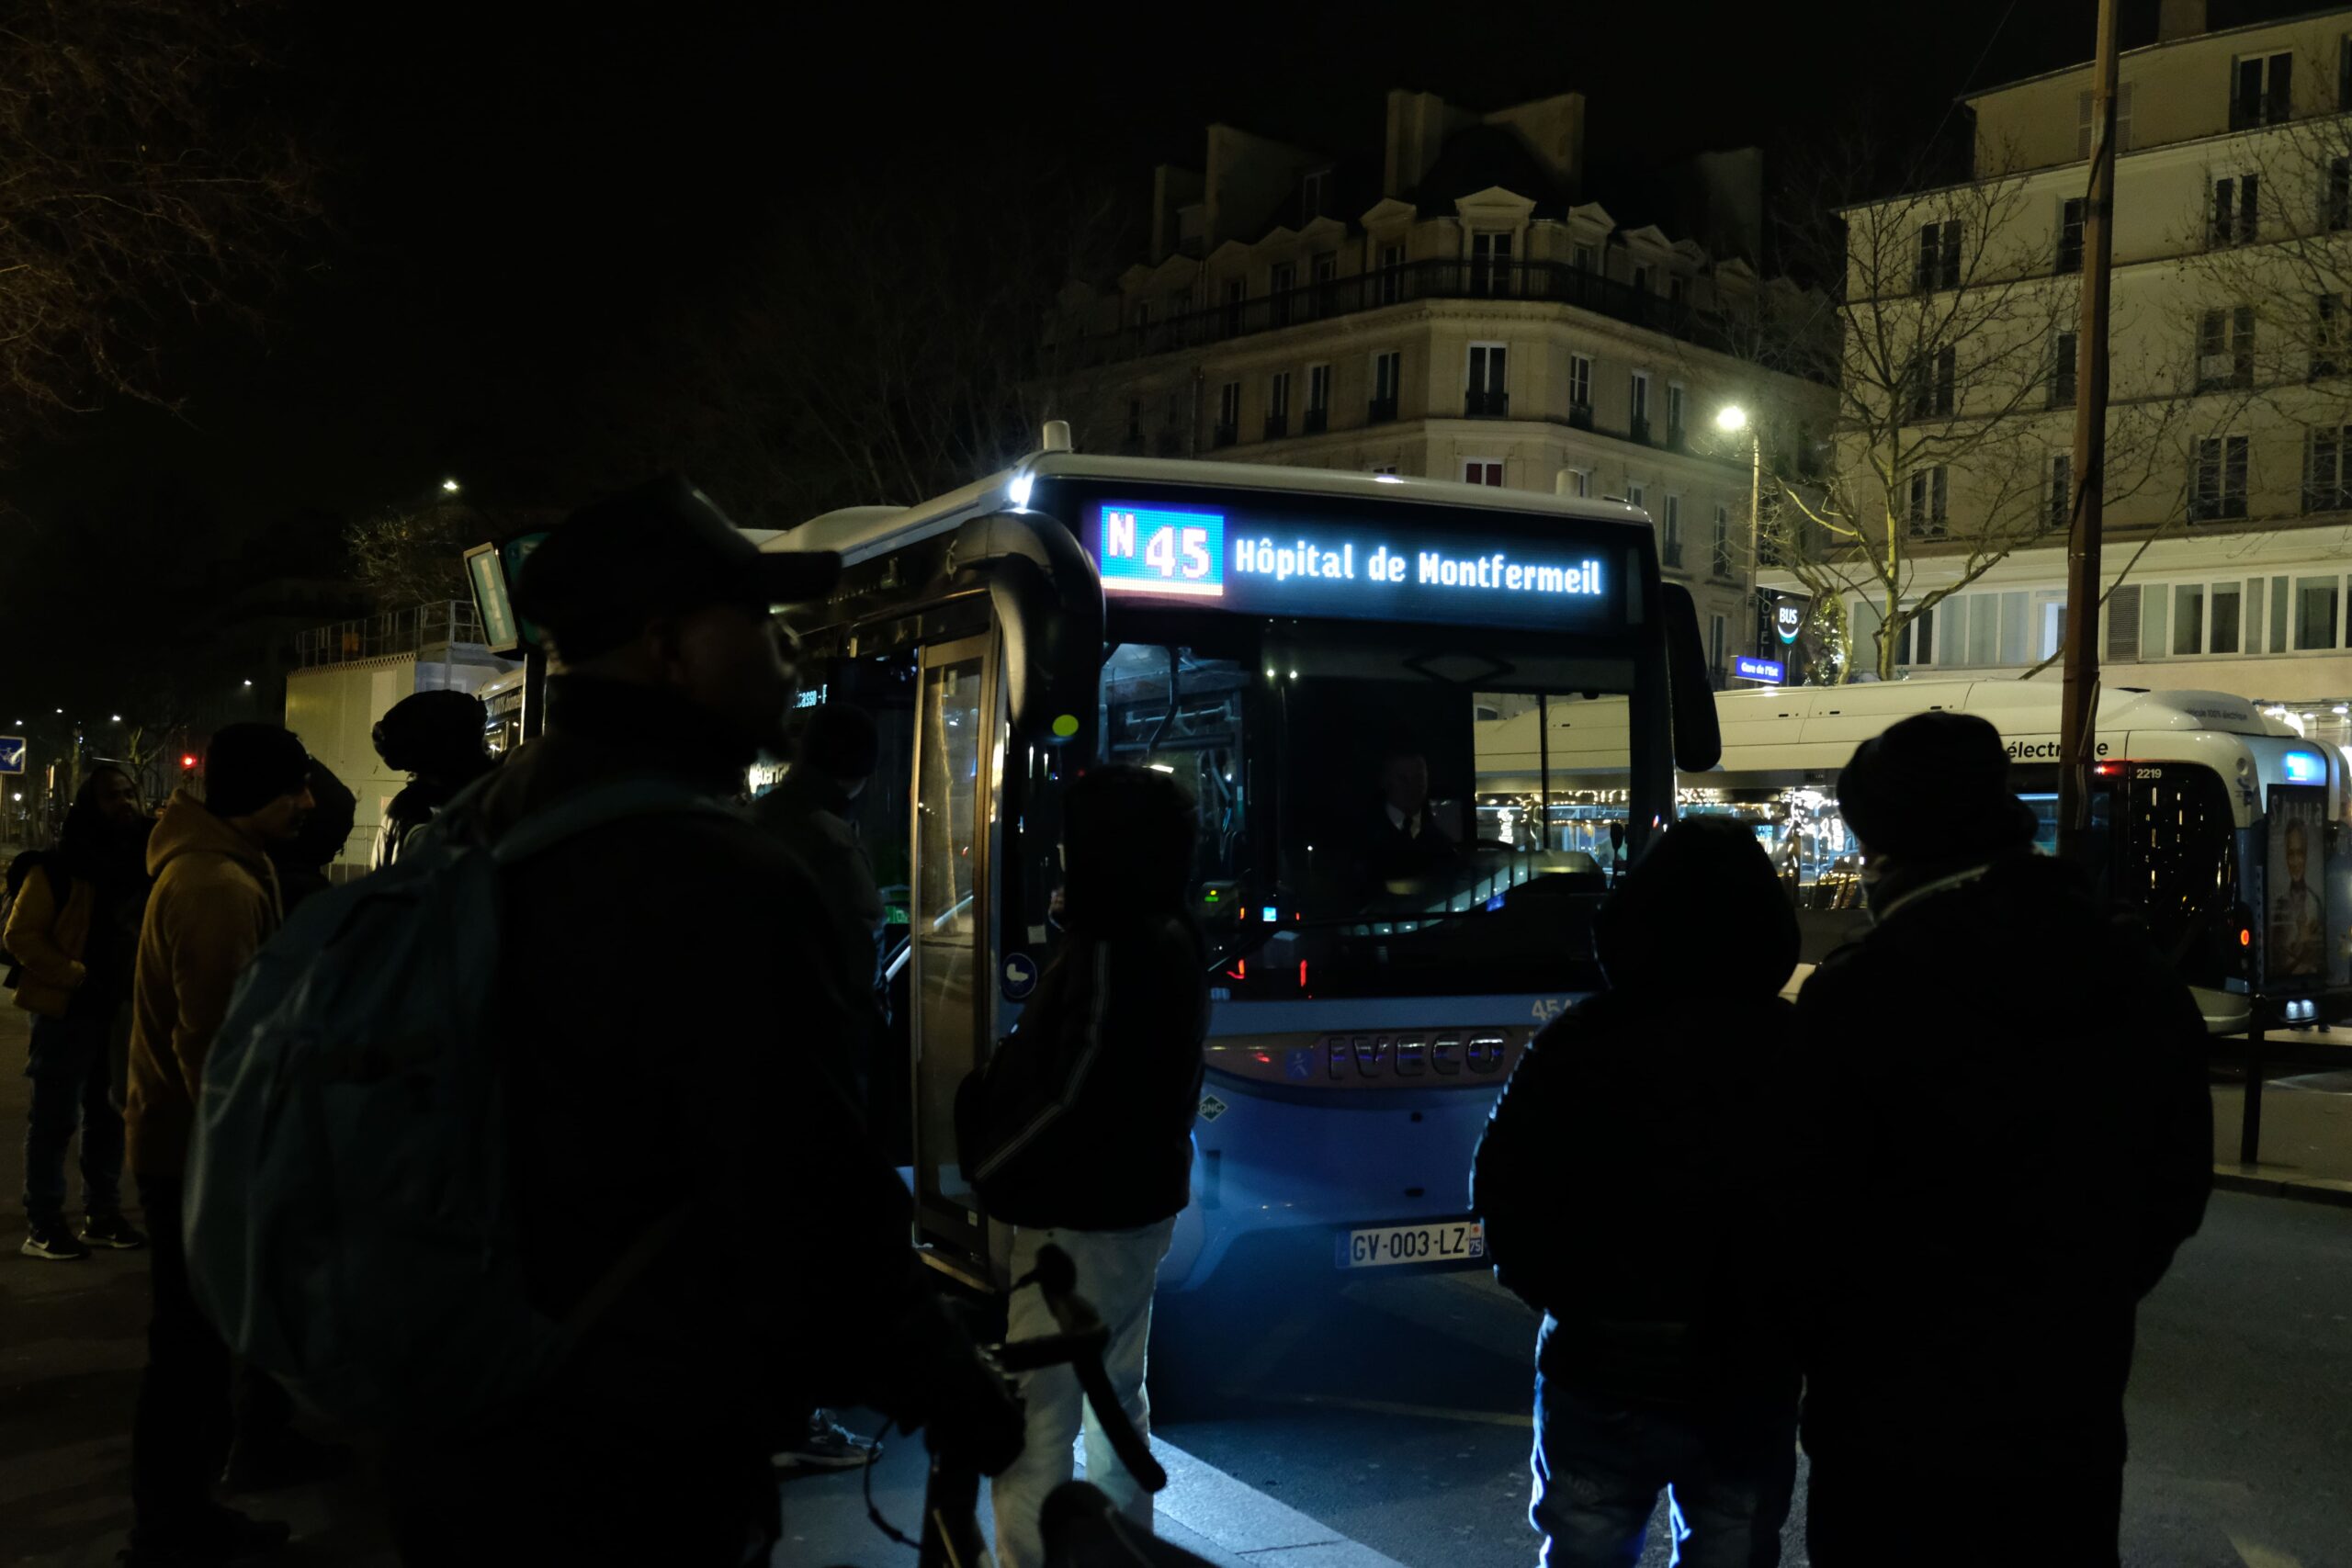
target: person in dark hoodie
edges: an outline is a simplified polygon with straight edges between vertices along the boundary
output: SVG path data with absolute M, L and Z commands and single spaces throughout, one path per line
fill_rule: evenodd
M 1771 1568 L 1793 1490 L 1799 1369 L 1787 1312 L 1789 1208 L 1798 1184 L 1799 1141 L 1792 1122 L 1793 1009 L 1779 996 L 1799 956 L 1797 922 L 1768 858 L 1742 823 L 1698 817 L 1674 825 L 1620 882 L 1595 919 L 1594 942 L 1608 986 L 1541 1032 L 1514 1073 L 1476 1154 L 1472 1196 L 1499 1280 L 1546 1314 L 1538 1338 L 1532 1517 L 1548 1568 L 1633 1568 L 1660 1490 L 1670 1488 L 1686 1539 L 1678 1562 L 1704 1568 Z M 1706 954 L 1706 986 L 1693 988 L 1690 954 Z
M 958 1109 L 965 1166 L 992 1218 L 1012 1225 L 1010 1280 L 1025 1279 L 1045 1245 L 1058 1246 L 1076 1264 L 1076 1288 L 1100 1313 L 1112 1333 L 1103 1365 L 1125 1415 L 1148 1436 L 1147 1352 L 1156 1273 L 1190 1193 L 1191 1132 L 1200 1098 L 1207 1011 L 1204 948 L 1187 905 L 1197 829 L 1192 801 L 1169 775 L 1126 764 L 1091 770 L 1069 787 L 1064 805 L 1064 944 L 1048 965 L 1014 1032 L 964 1086 Z M 1148 1529 L 1151 1502 L 1110 1450 L 1068 1367 L 1022 1375 L 1028 1429 L 1022 1455 L 993 1483 L 997 1562 L 1004 1568 L 1041 1568 L 1040 1512 L 1047 1494 L 1072 1476 L 1072 1447 L 1084 1423 L 1090 1479 Z M 1008 1340 L 1044 1337 L 1058 1332 L 1037 1290 L 1015 1288 L 1008 1302 Z
M 2109 917 L 2077 868 L 2031 852 L 2035 818 L 2011 791 L 2003 740 L 1982 718 L 1939 711 L 1906 719 L 1860 747 L 1838 781 L 1840 808 L 1861 844 L 1872 929 L 1810 976 L 1798 1002 L 1808 1106 L 1826 1150 L 1807 1198 L 1804 1446 L 1809 1456 L 1808 1549 L 1819 1568 L 1897 1562 L 1918 1568 L 1992 1563 L 2115 1565 L 2126 1438 L 2122 1408 L 2138 1305 L 2199 1224 L 2211 1185 L 2211 1114 L 2199 1010 L 2137 925 Z
M 393 863 L 413 834 L 424 828 L 457 794 L 497 765 L 487 748 L 488 709 L 479 697 L 455 690 L 416 692 L 388 709 L 370 733 L 374 747 L 386 766 L 411 775 L 411 781 L 389 803 L 374 861 L 378 868 Z
M 145 1236 L 120 1215 L 124 1135 L 120 1113 L 109 1096 L 111 1043 L 131 995 L 140 914 L 148 885 L 144 863 L 148 825 L 140 811 L 135 783 L 122 769 L 101 764 L 84 781 L 66 816 L 58 848 L 27 877 L 10 911 L 3 945 L 21 964 L 14 1002 L 33 1015 L 26 1076 L 32 1080 L 25 1159 L 26 1255 L 56 1261 L 86 1258 L 93 1245 L 129 1249 L 145 1245 Z M 78 1134 L 85 1219 L 78 1238 L 64 1219 L 66 1147 Z

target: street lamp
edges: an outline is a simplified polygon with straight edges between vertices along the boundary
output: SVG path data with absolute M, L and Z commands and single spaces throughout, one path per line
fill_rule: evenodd
M 1747 412 L 1743 406 L 1733 402 L 1719 409 L 1714 419 L 1717 428 L 1727 435 L 1748 432 L 1751 446 L 1750 557 L 1749 586 L 1752 604 L 1760 604 L 1762 592 L 1756 581 L 1760 563 L 1760 432 L 1752 428 Z M 1772 651 L 1763 644 L 1763 631 L 1757 630 L 1755 652 L 1761 658 Z M 1759 610 L 1756 615 L 1760 626 L 1763 619 Z
M 246 688 L 250 688 L 254 685 L 254 682 L 250 679 L 246 679 L 243 681 L 243 686 Z
M 454 478 L 445 478 L 440 487 L 445 493 L 455 494 L 460 491 L 461 487 L 459 481 Z

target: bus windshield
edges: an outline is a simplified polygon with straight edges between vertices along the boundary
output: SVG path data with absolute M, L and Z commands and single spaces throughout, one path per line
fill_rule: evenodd
M 1577 990 L 1596 984 L 1589 926 L 1624 840 L 1623 791 L 1570 794 L 1562 769 L 1547 769 L 1546 725 L 1589 711 L 1596 746 L 1612 746 L 1626 769 L 1625 705 L 1592 699 L 1631 677 L 1611 660 L 1501 646 L 1479 631 L 1415 629 L 1421 645 L 1367 632 L 1250 632 L 1213 648 L 1182 642 L 1119 644 L 1103 664 L 1101 720 L 1104 756 L 1171 773 L 1199 803 L 1196 909 L 1210 941 L 1216 990 L 1232 1000 Z

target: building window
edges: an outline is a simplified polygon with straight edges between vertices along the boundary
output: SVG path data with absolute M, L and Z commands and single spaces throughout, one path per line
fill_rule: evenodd
M 1917 538 L 1941 538 L 1948 533 L 1948 469 L 1939 465 L 1910 475 L 1908 485 L 1908 527 L 1911 536 Z
M 1667 438 L 1668 446 L 1678 450 L 1683 448 L 1687 428 L 1685 416 L 1686 409 L 1686 389 L 1679 382 L 1669 382 L 1667 391 L 1666 415 L 1667 419 Z
M 1469 346 L 1464 412 L 1468 417 L 1508 417 L 1509 410 L 1507 373 L 1507 346 L 1498 344 L 1474 344 Z
M 2240 651 L 2242 610 L 2241 584 L 2235 581 L 2212 584 L 2210 597 L 2211 615 L 2207 651 L 2213 655 L 2234 654 Z
M 1376 354 L 1373 362 L 1373 392 L 1368 410 L 1368 423 L 1379 423 L 1398 418 L 1399 392 L 1401 382 L 1401 349 Z
M 1573 498 L 1587 499 L 1591 495 L 1591 473 L 1589 469 L 1571 468 L 1566 470 L 1567 477 L 1567 494 Z
M 1334 170 L 1328 168 L 1308 172 L 1302 179 L 1302 221 L 1310 221 L 1327 214 L 1333 192 Z
M 1711 669 L 1718 682 L 1722 681 L 1727 667 L 1728 621 L 1724 615 L 1718 614 L 1710 616 L 1709 660 Z
M 1571 254 L 1571 265 L 1574 270 L 1584 273 L 1590 273 L 1596 270 L 1597 260 L 1596 252 L 1591 245 L 1578 244 L 1573 247 Z
M 2047 490 L 2046 522 L 2049 528 L 2064 530 L 2071 528 L 2073 499 L 2072 455 L 2061 452 L 2051 459 Z
M 2133 92 L 2132 83 L 2120 83 L 2116 101 L 2116 152 L 2130 152 L 2134 144 L 2132 129 Z M 2086 159 L 2090 156 L 2095 128 L 2094 97 L 2092 93 L 2085 91 L 2078 95 L 2078 157 Z
M 1303 434 L 1318 434 L 1328 429 L 1331 382 L 1331 367 L 1328 364 L 1317 364 L 1307 367 L 1307 401 L 1304 415 Z
M 2319 295 L 2314 299 L 2314 321 L 2309 374 L 2314 379 L 2337 374 L 2341 370 L 2346 321 L 2352 312 L 2344 298 L 2333 295 Z
M 1631 276 L 1631 287 L 1636 294 L 1646 294 L 1650 292 L 1650 266 L 1645 264 L 1637 264 L 1633 267 Z
M 1148 333 L 1152 318 L 1151 308 L 1148 301 L 1137 301 L 1134 308 L 1133 321 L 1139 336 Z
M 1462 461 L 1462 478 L 1464 482 L 1498 488 L 1503 487 L 1503 462 L 1496 459 L 1468 458 Z
M 1192 309 L 1192 300 L 1188 292 L 1177 292 L 1170 294 L 1166 300 L 1167 314 L 1172 319 L 1185 314 Z
M 1224 333 L 1227 336 L 1239 335 L 1241 329 L 1243 310 L 1246 298 L 1246 279 L 1232 278 L 1225 281 L 1222 287 L 1222 306 L 1224 316 Z
M 1939 415 L 1950 415 L 1954 412 L 1956 392 L 1956 346 L 1945 346 L 1935 355 L 1931 397 L 1932 412 Z
M 1733 576 L 1734 567 L 1729 508 L 1718 502 L 1713 509 L 1713 526 L 1712 558 L 1712 571 L 1716 578 L 1727 579 Z
M 1647 445 L 1649 439 L 1649 400 L 1651 378 L 1647 371 L 1636 370 L 1631 373 L 1629 384 L 1630 403 L 1629 434 L 1631 440 Z
M 2123 584 L 2112 589 L 2107 598 L 2108 622 L 2105 659 L 2108 663 L 2137 663 L 2139 654 L 2142 587 L 2135 584 Z
M 2205 590 L 2203 584 L 2182 584 L 2174 586 L 2172 599 L 2172 632 L 2170 652 L 2175 657 L 2194 657 L 2204 653 Z
M 2338 156 L 2331 160 L 2328 171 L 2323 215 L 2324 226 L 2329 231 L 2341 231 L 2352 227 L 2352 156 Z
M 1369 471 L 1375 475 L 1383 475 L 1394 477 L 1398 475 L 1399 470 L 1396 465 L 1374 466 Z
M 2259 175 L 2251 173 L 2220 178 L 2214 181 L 2210 230 L 2210 243 L 2217 248 L 2251 243 L 2259 236 Z
M 2233 130 L 2284 123 L 2290 118 L 2292 54 L 2285 52 L 2244 57 L 2233 61 L 2228 126 Z
M 1951 414 L 1955 404 L 1956 378 L 1956 347 L 1947 346 L 1931 356 L 1923 352 L 1907 371 L 1909 416 L 1914 420 L 1926 418 L 1933 414 Z
M 1680 513 L 1680 496 L 1668 492 L 1662 498 L 1661 547 L 1662 565 L 1679 570 L 1683 564 L 1683 555 Z
M 2048 406 L 2052 408 L 2070 407 L 2075 402 L 2077 392 L 2078 354 L 2078 333 L 2071 331 L 2054 334 L 2048 380 Z
M 2204 310 L 2199 321 L 2198 389 L 2201 391 L 2227 387 L 2252 388 L 2253 380 L 2256 321 L 2252 306 Z
M 1293 373 L 1285 370 L 1273 373 L 1268 378 L 1266 404 L 1263 421 L 1263 437 L 1268 440 L 1282 438 L 1288 434 Z
M 2352 425 L 2312 429 L 2309 434 L 2306 444 L 2302 501 L 2305 513 L 2335 512 L 2352 508 Z
M 1670 302 L 1676 305 L 1688 305 L 1690 294 L 1690 280 L 1679 274 L 1668 274 L 1668 295 Z
M 2086 198 L 2073 197 L 2064 200 L 2059 231 L 2055 270 L 2059 274 L 2080 273 L 2083 264 Z
M 1915 288 L 1924 293 L 1939 288 L 1958 288 L 1962 265 L 1962 225 L 1958 220 L 1923 225 L 1919 232 L 1917 259 L 1915 274 Z
M 2243 434 L 2200 438 L 2197 444 L 2194 486 L 2191 501 L 2191 519 L 2199 521 L 2245 517 L 2247 513 L 2248 439 Z
M 1628 480 L 1626 501 L 1630 506 L 1646 510 L 1646 483 Z
M 1229 381 L 1220 386 L 1218 420 L 1213 434 L 1213 446 L 1223 447 L 1234 445 L 1238 439 L 1241 388 L 1238 381 Z
M 1383 244 L 1380 249 L 1377 285 L 1377 299 L 1383 305 L 1396 303 L 1403 298 L 1405 251 L 1403 244 Z
M 2299 577 L 2295 581 L 2294 617 L 2294 645 L 2297 650 L 2332 649 L 2339 646 L 2339 616 L 2342 578 L 2335 576 Z
M 1482 231 L 1472 235 L 1470 292 L 1477 296 L 1502 295 L 1510 292 L 1512 236 L 1509 231 Z

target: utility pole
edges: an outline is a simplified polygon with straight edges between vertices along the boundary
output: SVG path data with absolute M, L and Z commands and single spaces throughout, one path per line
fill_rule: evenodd
M 2085 247 L 2078 345 L 2078 393 L 2072 465 L 2074 484 L 2068 551 L 2068 604 L 2062 694 L 2059 816 L 2060 854 L 2079 861 L 2086 856 L 2090 782 L 2096 739 L 2105 432 L 2109 388 L 2109 322 L 2115 173 L 2115 121 L 2118 76 L 2117 0 L 2100 0 L 2094 70 L 2093 139 L 2084 224 Z

